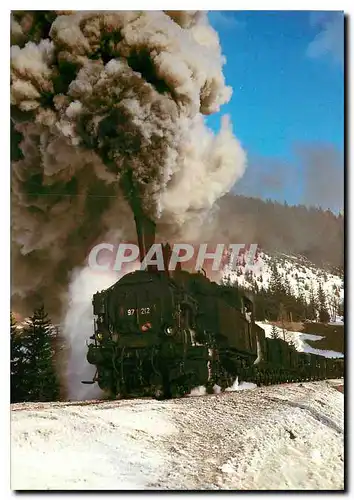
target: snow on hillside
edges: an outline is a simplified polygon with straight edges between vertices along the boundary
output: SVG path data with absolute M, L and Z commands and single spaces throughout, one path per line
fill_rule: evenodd
M 272 276 L 271 266 L 275 263 L 281 278 L 288 280 L 292 293 L 297 296 L 301 293 L 309 301 L 311 287 L 316 295 L 320 283 L 330 302 L 335 297 L 341 301 L 344 297 L 344 286 L 343 279 L 339 276 L 327 272 L 315 266 L 308 259 L 281 254 L 270 256 L 262 251 L 254 263 L 237 266 L 236 270 L 231 270 L 226 265 L 224 276 L 230 276 L 231 282 L 235 282 L 239 285 L 247 288 L 251 288 L 250 277 L 257 282 L 258 287 L 267 289 L 270 283 Z
M 16 490 L 118 490 L 283 490 L 342 490 L 344 486 L 344 395 L 334 388 L 344 381 L 322 381 L 299 384 L 287 384 L 199 397 L 165 401 L 141 400 L 93 403 L 88 405 L 64 403 L 26 403 L 11 405 L 11 489 Z
M 297 351 L 316 354 L 328 358 L 343 358 L 344 354 L 339 352 L 328 350 L 323 350 L 314 348 L 307 344 L 306 341 L 307 340 L 317 341 L 323 338 L 323 336 L 303 333 L 302 332 L 290 331 L 275 326 L 279 338 L 284 340 L 288 342 L 292 341 L 294 344 Z M 256 321 L 257 325 L 264 329 L 266 337 L 271 338 L 271 333 L 273 325 L 267 322 Z

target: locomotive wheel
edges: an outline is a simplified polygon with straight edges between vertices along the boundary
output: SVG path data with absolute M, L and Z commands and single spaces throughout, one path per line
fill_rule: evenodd
M 177 379 L 170 382 L 170 387 L 171 397 L 174 398 L 180 398 L 190 393 L 190 392 L 193 388 L 193 383 L 191 383 L 188 376 L 182 376 Z
M 117 384 L 116 389 L 115 395 L 115 399 L 125 399 L 129 398 L 129 392 L 125 384 Z
M 171 386 L 170 382 L 169 375 L 167 368 L 164 366 L 161 371 L 162 379 L 162 388 L 161 386 L 162 393 L 161 397 L 158 398 L 160 399 L 169 399 L 172 397 Z
M 223 370 L 222 371 L 220 374 L 220 376 L 216 382 L 217 385 L 220 386 L 222 391 L 224 392 L 226 388 L 231 387 L 233 383 L 237 376 L 238 375 L 235 375 L 232 377 L 229 375 Z
M 156 372 L 151 376 L 149 381 L 150 391 L 151 396 L 157 399 L 163 399 L 164 395 L 163 384 L 162 376 L 161 374 Z
M 99 388 L 107 395 L 108 399 L 114 399 L 116 398 L 117 390 L 117 386 L 115 381 L 114 374 L 112 371 L 99 368 L 98 371 L 98 376 L 97 380 Z
M 206 385 L 206 390 L 207 394 L 214 394 L 214 385 L 219 385 L 212 382 L 208 382 Z

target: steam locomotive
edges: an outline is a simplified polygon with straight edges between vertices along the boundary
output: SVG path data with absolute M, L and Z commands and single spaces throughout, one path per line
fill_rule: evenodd
M 93 380 L 84 383 L 98 383 L 100 388 L 114 398 L 150 396 L 161 398 L 181 397 L 197 386 L 205 386 L 210 394 L 218 385 L 222 390 L 231 386 L 237 376 L 240 381 L 252 381 L 258 385 L 341 377 L 343 373 L 343 361 L 300 352 L 283 340 L 266 338 L 264 330 L 255 323 L 253 303 L 250 297 L 240 294 L 237 288 L 222 286 L 210 281 L 202 271 L 190 273 L 177 266 L 176 271 L 168 271 L 168 263 L 172 253 L 168 244 L 163 246 L 165 268 L 162 272 L 150 266 L 145 270 L 139 270 L 126 275 L 108 289 L 96 293 L 93 297 L 94 333 L 88 346 L 87 361 L 97 367 Z M 135 215 L 141 262 L 155 239 L 155 224 L 141 213 Z

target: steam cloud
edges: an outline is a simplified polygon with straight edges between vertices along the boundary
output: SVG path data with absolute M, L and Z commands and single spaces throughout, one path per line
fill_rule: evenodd
M 65 372 L 61 374 L 67 388 L 67 397 L 71 400 L 82 400 L 95 398 L 100 399 L 105 397 L 97 384 L 91 385 L 85 385 L 81 384 L 82 379 L 88 381 L 92 379 L 95 374 L 95 366 L 89 365 L 86 359 L 88 337 L 94 333 L 94 328 L 92 310 L 92 296 L 96 291 L 107 288 L 121 278 L 124 273 L 113 272 L 115 271 L 100 273 L 89 268 L 75 269 L 72 275 L 72 280 L 69 286 L 69 305 L 63 324 L 63 332 L 66 339 L 69 351 L 67 357 Z M 137 266 L 131 265 L 125 272 L 136 270 Z
M 12 12 L 11 23 L 12 236 L 13 293 L 15 308 L 27 313 L 39 299 L 44 302 L 51 315 L 60 315 L 73 269 L 83 265 L 93 244 L 115 234 L 134 239 L 135 231 L 130 203 L 133 189 L 147 213 L 157 221 L 160 236 L 178 235 L 189 239 L 198 237 L 198 231 L 217 199 L 226 193 L 243 174 L 245 167 L 245 155 L 225 117 L 219 134 L 215 135 L 205 126 L 203 116 L 219 111 L 220 106 L 230 99 L 231 89 L 225 85 L 222 69 L 224 63 L 217 34 L 209 25 L 205 12 L 41 12 L 18 12 Z

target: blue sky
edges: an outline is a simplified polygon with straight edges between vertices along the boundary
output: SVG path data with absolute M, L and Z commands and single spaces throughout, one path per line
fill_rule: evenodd
M 222 107 L 220 114 L 208 117 L 207 124 L 217 131 L 221 114 L 231 114 L 234 131 L 248 153 L 249 165 L 243 180 L 235 186 L 235 191 L 250 195 L 273 198 L 281 202 L 315 204 L 336 210 L 343 206 L 344 90 L 344 18 L 342 12 L 278 11 L 221 11 L 209 13 L 209 20 L 219 35 L 223 53 L 227 60 L 224 70 L 226 83 L 233 87 L 233 96 L 230 102 Z M 311 176 L 327 177 L 331 183 L 338 177 L 338 185 L 333 188 L 337 193 L 311 193 L 316 185 Z M 323 157 L 332 159 L 323 165 L 321 161 Z

